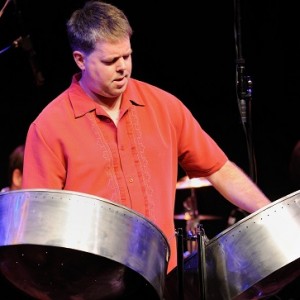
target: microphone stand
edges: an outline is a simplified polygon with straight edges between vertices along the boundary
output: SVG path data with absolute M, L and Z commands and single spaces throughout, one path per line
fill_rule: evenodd
M 250 176 L 254 182 L 257 182 L 257 177 L 256 162 L 253 143 L 252 132 L 252 113 L 251 109 L 252 101 L 252 81 L 250 77 L 246 74 L 245 69 L 245 60 L 242 54 L 241 31 L 241 13 L 240 0 L 234 0 L 235 20 L 235 25 L 234 30 L 236 45 L 236 90 L 239 110 L 242 124 L 243 128 L 246 138 L 248 155 L 249 167 Z
M 19 48 L 23 50 L 26 54 L 33 74 L 34 80 L 35 85 L 39 87 L 44 85 L 45 79 L 39 67 L 37 55 L 35 50 L 34 49 L 33 44 L 31 38 L 29 34 L 25 34 L 25 27 L 23 21 L 22 14 L 21 10 L 17 7 L 16 1 L 14 1 L 18 24 L 21 31 L 21 35 L 16 39 L 8 46 L 3 49 L 0 49 L 0 55 L 8 50 L 12 48 Z M 3 7 L 0 11 L 0 17 L 3 15 L 4 11 L 11 0 L 7 0 Z

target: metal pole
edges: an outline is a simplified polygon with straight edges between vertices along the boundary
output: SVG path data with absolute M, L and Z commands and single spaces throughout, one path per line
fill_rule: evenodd
M 179 228 L 177 231 L 177 266 L 178 286 L 178 296 L 179 296 L 178 300 L 184 300 L 184 269 L 183 250 L 184 252 L 183 242 L 184 238 L 183 237 L 183 232 L 182 228 Z
M 198 266 L 199 280 L 200 296 L 200 300 L 206 300 L 206 283 L 207 277 L 206 272 L 206 268 L 205 247 L 205 243 L 204 239 L 205 237 L 205 233 L 202 224 L 199 223 L 198 226 L 197 238 L 198 252 Z

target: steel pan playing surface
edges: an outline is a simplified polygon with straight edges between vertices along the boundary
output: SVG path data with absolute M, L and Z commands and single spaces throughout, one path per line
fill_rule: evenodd
M 267 206 L 248 216 L 238 222 L 225 230 L 209 241 L 205 249 L 206 253 L 207 287 L 207 300 L 231 300 L 260 299 L 276 293 L 286 285 L 295 279 L 300 275 L 300 191 L 297 191 L 273 202 Z
M 68 191 L 41 189 L 29 189 L 0 193 L 0 269 L 4 276 L 18 288 L 37 299 L 48 300 L 72 299 L 77 300 L 92 300 L 130 298 L 141 293 L 150 297 L 145 299 L 162 299 L 163 291 L 169 255 L 169 246 L 165 237 L 155 225 L 140 215 L 127 208 L 105 199 L 82 193 Z

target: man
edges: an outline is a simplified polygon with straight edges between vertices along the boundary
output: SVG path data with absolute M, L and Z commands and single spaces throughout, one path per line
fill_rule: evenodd
M 250 213 L 270 203 L 270 201 L 245 173 L 230 160 L 215 142 L 202 128 L 190 112 L 179 99 L 169 93 L 149 84 L 131 78 L 132 69 L 131 44 L 132 29 L 124 13 L 114 6 L 98 1 L 91 1 L 73 13 L 67 24 L 67 31 L 74 60 L 81 72 L 74 75 L 71 85 L 47 106 L 31 124 L 26 140 L 23 188 L 47 188 L 77 191 L 102 197 L 128 207 L 140 213 L 157 225 L 166 237 L 171 247 L 171 256 L 168 266 L 168 274 L 176 267 L 176 241 L 174 223 L 174 204 L 179 163 L 189 177 L 206 177 L 223 196 L 235 205 Z

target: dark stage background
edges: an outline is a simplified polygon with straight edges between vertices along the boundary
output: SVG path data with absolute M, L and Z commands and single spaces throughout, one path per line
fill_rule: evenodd
M 248 161 L 245 137 L 240 120 L 235 92 L 236 44 L 234 37 L 234 22 L 235 18 L 233 1 L 207 1 L 198 3 L 190 1 L 176 4 L 172 1 L 110 1 L 123 9 L 128 16 L 134 29 L 133 43 L 133 77 L 152 83 L 178 96 L 189 108 L 205 129 L 212 135 L 233 161 L 237 163 L 249 174 Z M 240 6 L 242 55 L 245 60 L 245 72 L 253 80 L 252 108 L 253 138 L 257 162 L 257 176 L 258 184 L 269 197 L 274 200 L 294 190 L 290 183 L 288 172 L 288 163 L 291 151 L 299 136 L 299 123 L 297 102 L 299 98 L 299 23 L 294 5 L 284 1 L 244 1 L 236 1 Z M 29 59 L 30 51 L 24 47 L 12 47 L 0 55 L 1 75 L 1 110 L 2 114 L 0 127 L 2 140 L 0 164 L 2 186 L 7 183 L 6 172 L 8 155 L 15 146 L 24 141 L 29 124 L 46 104 L 70 84 L 71 76 L 76 69 L 69 50 L 65 34 L 65 22 L 72 10 L 81 5 L 85 1 L 44 1 L 24 0 L 22 1 L 10 1 L 0 19 L 0 49 L 10 46 L 18 37 L 30 35 L 30 40 L 35 56 L 37 69 L 43 74 L 44 82 L 40 87 L 35 81 Z M 1 0 L 1 8 L 5 1 Z
M 156 85 L 176 95 L 187 105 L 206 131 L 210 134 L 233 160 L 249 174 L 249 165 L 245 136 L 240 119 L 235 89 L 236 52 L 234 3 L 240 5 L 242 55 L 245 60 L 245 72 L 253 80 L 252 106 L 253 140 L 256 158 L 257 176 L 257 184 L 273 201 L 296 190 L 289 178 L 288 165 L 292 149 L 299 138 L 299 122 L 300 42 L 300 20 L 297 14 L 296 2 L 279 0 L 207 1 L 123 1 L 111 0 L 110 2 L 122 8 L 127 15 L 134 30 L 132 42 L 133 50 L 133 77 Z M 0 65 L 1 129 L 0 187 L 7 186 L 7 165 L 9 153 L 19 144 L 24 142 L 29 125 L 42 109 L 47 104 L 70 84 L 72 75 L 76 70 L 67 41 L 65 31 L 65 22 L 73 10 L 81 5 L 85 1 L 73 0 L 55 1 L 15 0 L 9 2 L 0 19 Z M 232 208 L 230 204 L 220 201 L 220 197 L 210 186 L 196 190 L 200 213 L 208 213 L 227 217 Z M 20 37 L 24 38 L 30 34 L 29 44 L 14 48 L 13 43 Z M 183 201 L 189 191 L 178 191 L 177 212 L 181 210 Z M 218 233 L 226 224 L 208 227 L 211 235 Z M 45 81 L 36 83 L 42 78 L 33 75 L 34 70 L 39 71 Z M 30 54 L 34 54 L 34 69 L 30 64 Z M 1 9 L 6 1 L 1 0 Z M 179 169 L 179 176 L 184 176 Z
M 193 1 L 182 2 L 166 1 L 116 1 L 110 1 L 123 9 L 129 18 L 134 30 L 132 42 L 133 48 L 133 77 L 152 83 L 176 95 L 187 105 L 206 131 L 215 139 L 233 161 L 239 165 L 249 174 L 249 165 L 245 136 L 240 119 L 235 91 L 236 43 L 234 32 L 236 16 L 233 3 L 240 5 L 240 20 L 241 54 L 245 61 L 245 74 L 249 75 L 253 82 L 252 103 L 253 142 L 256 156 L 257 183 L 273 201 L 296 190 L 289 178 L 288 165 L 292 149 L 299 137 L 298 101 L 299 97 L 299 20 L 295 6 L 285 1 L 208 1 L 197 3 Z M 25 141 L 26 133 L 29 125 L 43 107 L 70 84 L 72 74 L 76 71 L 67 42 L 65 31 L 65 23 L 71 12 L 85 1 L 44 1 L 24 0 L 9 2 L 0 19 L 0 47 L 2 51 L 0 56 L 1 114 L 1 131 L 0 184 L 4 187 L 7 183 L 7 163 L 9 154 L 15 146 Z M 37 83 L 30 62 L 32 53 L 36 68 L 41 74 L 44 80 L 42 84 Z M 21 36 L 26 41 L 15 48 L 12 44 Z M 29 34 L 31 46 L 26 43 Z M 1 0 L 1 8 L 6 1 Z M 11 46 L 7 51 L 2 50 Z
M 191 1 L 177 4 L 172 1 L 130 1 L 112 0 L 111 2 L 123 9 L 128 16 L 134 30 L 132 42 L 133 50 L 133 77 L 152 83 L 176 95 L 187 105 L 206 131 L 212 136 L 231 158 L 250 175 L 246 138 L 240 119 L 236 94 L 236 80 L 235 76 L 237 53 L 245 60 L 245 73 L 253 80 L 251 120 L 253 128 L 252 137 L 256 159 L 257 183 L 271 199 L 275 200 L 292 192 L 296 189 L 291 183 L 288 171 L 288 165 L 292 149 L 299 137 L 298 99 L 299 93 L 299 22 L 294 5 L 283 1 L 245 1 L 206 1 L 198 4 Z M 24 142 L 29 125 L 46 104 L 70 85 L 72 75 L 76 70 L 67 41 L 65 30 L 65 23 L 71 12 L 83 4 L 83 0 L 53 1 L 15 0 L 9 2 L 0 18 L 0 58 L 1 110 L 2 114 L 0 127 L 2 140 L 0 163 L 0 186 L 7 185 L 7 165 L 9 153 L 19 144 Z M 229 203 L 220 201 L 220 196 L 210 187 L 196 190 L 200 213 L 208 213 L 227 216 L 232 207 Z M 182 209 L 182 201 L 190 192 L 185 190 L 177 193 L 177 213 Z M 19 47 L 15 47 L 13 42 L 22 37 Z M 240 19 L 240 28 L 236 23 L 236 19 Z M 179 168 L 179 177 L 184 175 Z M 6 1 L 1 0 L 1 8 Z M 234 39 L 237 32 L 239 40 Z M 221 229 L 219 226 L 212 234 Z

